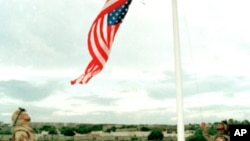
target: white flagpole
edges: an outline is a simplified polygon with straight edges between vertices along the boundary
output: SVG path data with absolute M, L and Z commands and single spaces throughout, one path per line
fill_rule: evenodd
M 182 88 L 182 84 L 181 65 L 180 49 L 179 32 L 178 19 L 177 4 L 177 0 L 172 0 L 172 4 L 173 20 L 173 28 L 174 42 L 174 46 L 175 64 L 176 84 L 176 99 L 177 105 L 176 103 L 177 109 L 177 140 L 180 141 L 185 141 L 184 129 L 183 112 L 183 105 Z

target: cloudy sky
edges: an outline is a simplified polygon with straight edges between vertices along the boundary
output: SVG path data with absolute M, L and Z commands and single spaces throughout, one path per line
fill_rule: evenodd
M 105 0 L 6 0 L 0 0 L 0 108 L 0 121 L 10 123 L 10 116 L 19 106 L 27 109 L 34 122 L 67 122 L 100 123 L 145 124 L 176 124 L 176 98 L 173 36 L 172 13 L 171 0 L 144 0 L 145 5 L 139 0 L 133 0 L 128 13 L 116 36 L 109 59 L 103 70 L 91 79 L 88 84 L 71 86 L 70 81 L 81 74 L 91 59 L 87 47 L 87 33 L 93 21 L 102 8 Z M 250 84 L 250 69 L 249 65 L 250 57 L 250 37 L 249 0 L 180 0 L 178 2 L 182 71 L 184 123 L 213 122 L 231 118 L 239 120 L 250 119 L 250 106 L 249 102 Z

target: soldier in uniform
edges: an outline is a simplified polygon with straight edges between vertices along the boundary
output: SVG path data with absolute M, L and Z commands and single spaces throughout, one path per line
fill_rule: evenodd
M 32 128 L 31 128 L 29 124 L 31 120 L 30 116 L 29 115 L 25 109 L 21 108 L 20 108 L 14 112 L 11 119 L 12 119 L 13 128 L 12 133 L 12 141 L 36 141 L 36 138 Z
M 227 137 L 223 136 L 217 136 L 215 139 L 215 141 L 229 141 Z
M 228 125 L 223 121 L 217 124 L 217 132 L 219 132 L 215 135 L 214 136 L 209 134 L 207 130 L 207 126 L 206 123 L 202 122 L 201 126 L 202 128 L 202 134 L 204 138 L 208 141 L 230 141 L 230 138 L 228 134 Z

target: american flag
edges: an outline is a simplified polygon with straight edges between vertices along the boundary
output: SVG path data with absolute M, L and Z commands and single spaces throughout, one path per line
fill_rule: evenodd
M 116 33 L 120 26 L 128 10 L 130 4 L 131 4 L 132 0 L 107 0 L 103 8 L 94 21 L 89 31 L 88 36 L 88 49 L 92 59 L 85 70 L 85 72 L 77 78 L 76 79 L 71 81 L 71 84 L 74 85 L 75 83 L 84 84 L 88 83 L 88 82 L 91 78 L 102 70 L 108 59 L 112 44 L 114 40 Z

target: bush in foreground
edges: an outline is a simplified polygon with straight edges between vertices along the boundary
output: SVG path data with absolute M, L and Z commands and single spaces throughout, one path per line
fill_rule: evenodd
M 158 141 L 162 141 L 164 137 L 164 136 L 161 130 L 159 129 L 153 129 L 148 136 L 148 140 Z

